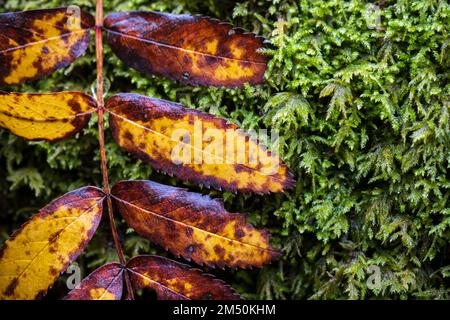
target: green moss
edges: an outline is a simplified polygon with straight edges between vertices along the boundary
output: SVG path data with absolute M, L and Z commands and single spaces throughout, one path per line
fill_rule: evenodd
M 229 282 L 248 298 L 450 298 L 449 289 L 450 262 L 449 251 L 450 226 L 449 191 L 450 130 L 449 125 L 450 99 L 450 5 L 445 0 L 383 1 L 374 4 L 366 1 L 270 0 L 228 1 L 166 0 L 158 1 L 105 1 L 105 12 L 144 9 L 203 14 L 219 18 L 263 35 L 279 48 L 267 51 L 272 57 L 264 85 L 240 90 L 189 87 L 154 77 L 147 77 L 125 67 L 107 48 L 105 54 L 105 73 L 110 85 L 109 94 L 120 92 L 136 92 L 176 101 L 228 118 L 248 129 L 261 127 L 278 129 L 282 135 L 281 154 L 298 179 L 295 190 L 284 195 L 240 195 L 204 190 L 157 173 L 121 150 L 107 137 L 107 153 L 112 181 L 141 178 L 153 180 L 223 197 L 228 210 L 247 212 L 251 223 L 269 228 L 273 235 L 273 243 L 285 252 L 282 260 L 260 270 L 246 271 L 210 271 Z M 89 127 L 78 138 L 53 144 L 29 143 L 0 130 L 0 236 L 5 238 L 43 204 L 62 193 L 85 184 L 101 185 L 96 135 L 96 120 L 92 119 Z M 53 91 L 67 89 L 91 92 L 95 77 L 94 49 L 92 44 L 87 54 L 72 66 L 38 82 L 13 89 L 23 91 Z M 79 261 L 83 267 L 90 270 L 107 260 L 115 259 L 106 221 Z M 149 252 L 164 253 L 120 224 L 128 255 Z M 63 6 L 74 2 L 33 0 L 7 0 L 4 11 Z M 79 5 L 92 12 L 94 8 L 92 1 L 78 0 Z M 372 281 L 375 269 L 380 271 L 381 282 Z

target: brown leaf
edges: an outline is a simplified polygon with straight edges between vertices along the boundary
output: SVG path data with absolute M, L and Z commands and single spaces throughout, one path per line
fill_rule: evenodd
M 244 216 L 238 213 L 230 213 L 225 210 L 222 202 L 200 194 L 191 192 L 178 188 L 164 185 L 149 181 L 121 181 L 112 188 L 112 196 L 120 212 L 127 223 L 143 236 L 169 250 L 175 255 L 194 260 L 196 263 L 222 267 L 226 266 L 243 268 L 253 266 L 259 267 L 280 255 L 269 245 L 269 236 L 265 230 L 258 230 L 246 222 Z
M 68 8 L 51 9 L 6 13 L 0 14 L 0 85 L 13 85 L 20 84 L 28 80 L 34 80 L 48 75 L 56 70 L 67 66 L 84 53 L 87 48 L 89 40 L 89 28 L 94 27 L 94 18 L 83 10 L 78 20 Z
M 123 267 L 117 263 L 109 263 L 99 268 L 94 271 L 80 283 L 78 287 L 69 292 L 67 296 L 63 299 L 68 300 L 120 300 L 122 295 L 123 287 L 123 281 L 122 277 L 123 271 Z
M 268 58 L 256 51 L 263 46 L 263 38 L 250 33 L 246 33 L 241 29 L 234 29 L 228 24 L 209 18 L 184 14 L 180 15 L 156 12 L 133 11 L 131 12 L 113 13 L 106 17 L 104 25 L 108 33 L 108 42 L 113 50 L 125 63 L 141 72 L 159 75 L 195 85 L 208 85 L 232 87 L 241 87 L 246 82 L 253 84 L 262 83 Z
M 7 299 L 21 299 L 28 300 L 43 296 L 60 275 L 68 266 L 84 249 L 92 237 L 99 224 L 102 214 L 104 194 L 100 189 L 93 187 L 84 187 L 68 193 L 55 200 L 42 209 L 7 240 L 0 252 L 0 300 Z
M 154 290 L 160 300 L 239 300 L 239 295 L 230 287 L 221 281 L 208 274 L 204 274 L 199 270 L 163 257 L 146 255 L 134 257 L 127 264 L 127 269 L 129 272 L 132 284 L 135 289 L 141 289 L 148 288 Z
M 267 151 L 266 147 L 232 124 L 221 118 L 192 109 L 187 108 L 179 104 L 136 94 L 118 94 L 107 99 L 105 106 L 110 113 L 110 124 L 114 138 L 119 145 L 150 163 L 155 168 L 176 176 L 183 180 L 187 180 L 205 185 L 232 191 L 257 192 L 263 193 L 274 192 L 280 192 L 293 187 L 294 181 L 290 172 L 277 155 Z
M 91 97 L 81 92 L 69 91 L 61 92 L 41 94 L 33 93 L 12 93 L 0 92 L 0 126 L 7 128 L 13 133 L 29 140 L 43 140 L 52 141 L 61 140 L 70 137 L 84 128 L 89 120 L 91 115 L 96 109 L 96 101 Z

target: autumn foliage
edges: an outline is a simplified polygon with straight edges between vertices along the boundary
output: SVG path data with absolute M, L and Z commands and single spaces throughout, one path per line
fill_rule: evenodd
M 209 85 L 234 87 L 241 86 L 245 83 L 255 84 L 263 82 L 263 76 L 266 69 L 267 57 L 256 52 L 263 46 L 263 38 L 250 33 L 243 33 L 243 29 L 234 29 L 228 24 L 205 17 L 186 15 L 178 15 L 154 12 L 144 12 L 135 11 L 110 14 L 105 20 L 105 28 L 108 34 L 108 43 L 116 54 L 128 65 L 142 72 L 149 74 L 155 74 L 194 85 Z
M 163 185 L 150 181 L 121 181 L 110 189 L 103 143 L 103 114 L 108 112 L 113 137 L 120 146 L 157 169 L 184 180 L 224 190 L 259 193 L 282 192 L 294 186 L 293 176 L 278 157 L 257 140 L 224 119 L 191 109 L 175 103 L 130 93 L 119 94 L 108 98 L 103 106 L 101 66 L 98 62 L 97 98 L 73 91 L 40 94 L 0 92 L 0 125 L 24 139 L 55 141 L 69 138 L 84 128 L 93 112 L 99 115 L 100 146 L 102 158 L 103 189 L 87 186 L 66 194 L 44 207 L 11 237 L 0 251 L 0 299 L 35 299 L 43 296 L 58 277 L 85 248 L 101 222 L 103 207 L 107 207 L 113 236 L 120 261 L 102 266 L 87 277 L 64 299 L 117 300 L 123 298 L 123 287 L 127 288 L 127 298 L 133 298 L 133 289 L 152 288 L 160 299 L 237 299 L 237 293 L 223 282 L 188 266 L 159 256 L 138 256 L 125 261 L 113 220 L 114 207 L 136 232 L 169 251 L 174 255 L 202 265 L 239 268 L 260 267 L 281 255 L 270 245 L 268 231 L 257 229 L 247 223 L 243 214 L 228 212 L 220 200 L 182 189 Z M 195 16 L 147 12 L 113 13 L 104 19 L 104 30 L 99 24 L 102 18 L 101 10 L 97 10 L 97 25 L 92 16 L 82 11 L 76 20 L 65 7 L 56 9 L 0 14 L 0 36 L 8 40 L 0 42 L 0 85 L 13 85 L 40 78 L 68 65 L 84 53 L 88 45 L 90 31 L 95 28 L 98 60 L 102 57 L 101 31 L 106 30 L 110 47 L 125 63 L 143 73 L 159 75 L 190 84 L 235 87 L 262 82 L 267 60 L 258 50 L 263 46 L 263 39 L 212 19 Z M 231 154 L 200 144 L 190 142 L 207 133 L 209 129 L 214 130 L 210 143 L 227 136 L 226 147 L 233 143 Z M 240 141 L 247 153 L 241 160 L 234 141 Z M 179 146 L 186 152 L 182 158 L 172 152 Z M 184 132 L 178 140 L 173 138 L 178 131 Z M 198 122 L 203 126 L 196 132 Z

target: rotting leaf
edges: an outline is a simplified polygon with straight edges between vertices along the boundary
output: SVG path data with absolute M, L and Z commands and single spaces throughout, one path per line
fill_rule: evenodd
M 224 119 L 171 102 L 135 94 L 118 94 L 107 99 L 105 106 L 110 114 L 110 125 L 114 139 L 121 146 L 149 163 L 155 168 L 176 176 L 181 179 L 231 191 L 256 192 L 263 193 L 280 192 L 293 187 L 294 181 L 290 172 L 277 155 L 270 152 L 265 146 L 233 124 L 229 123 Z
M 111 263 L 104 265 L 95 270 L 80 283 L 78 287 L 70 291 L 64 299 L 67 300 L 120 300 L 122 296 L 123 286 L 123 281 L 122 277 L 123 271 L 123 267 L 118 263 Z
M 12 93 L 0 92 L 0 126 L 7 128 L 13 133 L 29 140 L 43 140 L 52 141 L 61 140 L 70 137 L 84 128 L 89 120 L 91 115 L 96 109 L 96 101 L 91 97 L 81 92 L 69 91 L 61 92 L 43 94 L 33 93 Z
M 114 52 L 128 65 L 143 73 L 160 75 L 175 80 L 196 85 L 208 85 L 232 87 L 241 87 L 245 83 L 255 84 L 262 83 L 267 61 L 267 57 L 257 51 L 263 47 L 263 38 L 238 28 L 234 29 L 227 23 L 205 17 L 184 14 L 180 15 L 166 13 L 145 11 L 130 11 L 132 12 L 113 13 L 106 17 L 104 25 L 108 33 L 108 42 Z
M 264 230 L 258 230 L 246 223 L 244 215 L 237 213 L 231 213 L 225 210 L 222 202 L 200 194 L 187 191 L 183 189 L 160 184 L 150 181 L 142 180 L 138 181 L 121 181 L 112 188 L 112 195 L 115 203 L 126 222 L 140 234 L 167 249 L 177 256 L 181 256 L 196 263 L 222 267 L 226 266 L 244 268 L 254 266 L 259 267 L 277 257 L 279 253 L 270 246 L 268 233 Z
M 163 257 L 146 255 L 134 257 L 127 264 L 127 269 L 129 273 L 133 287 L 138 290 L 146 288 L 154 290 L 160 300 L 240 300 L 239 295 L 229 286 L 222 281 L 215 278 L 211 275 L 203 273 L 199 270 Z
M 102 214 L 104 194 L 101 190 L 95 187 L 84 187 L 70 192 L 55 200 L 42 209 L 7 240 L 0 252 L 0 300 L 6 299 L 27 300 L 42 297 L 58 277 L 68 266 L 84 249 L 92 237 L 100 222 Z
M 50 9 L 7 13 L 0 14 L 0 85 L 13 85 L 20 84 L 28 80 L 34 80 L 50 74 L 56 70 L 69 65 L 86 51 L 89 41 L 89 29 L 94 26 L 94 18 L 89 14 L 81 10 L 79 19 L 66 8 Z

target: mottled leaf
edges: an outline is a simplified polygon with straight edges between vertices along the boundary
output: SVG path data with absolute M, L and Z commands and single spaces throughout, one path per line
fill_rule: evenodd
M 60 92 L 43 94 L 13 93 L 0 92 L 0 126 L 7 128 L 13 133 L 29 140 L 44 140 L 53 141 L 65 139 L 73 135 L 85 127 L 90 118 L 91 114 L 96 110 L 96 102 L 92 97 L 80 92 L 68 92 Z
M 110 124 L 114 138 L 120 146 L 149 162 L 155 168 L 176 176 L 181 179 L 228 190 L 266 193 L 271 192 L 281 192 L 293 186 L 294 182 L 292 175 L 277 155 L 267 151 L 266 147 L 233 124 L 229 123 L 224 119 L 192 109 L 187 108 L 179 104 L 136 94 L 119 94 L 109 98 L 106 102 L 106 107 L 110 113 Z
M 127 269 L 129 272 L 132 284 L 135 289 L 150 289 L 155 291 L 159 300 L 240 300 L 239 296 L 230 286 L 208 274 L 204 274 L 199 270 L 163 257 L 146 255 L 134 257 L 127 264 Z
M 228 24 L 209 18 L 184 14 L 180 15 L 156 12 L 134 11 L 110 14 L 105 20 L 105 27 L 108 32 L 108 42 L 113 50 L 125 63 L 141 72 L 163 76 L 176 80 L 196 85 L 208 85 L 234 87 L 243 86 L 244 83 L 256 84 L 262 82 L 268 58 L 257 51 L 263 47 L 263 38 L 250 33 L 244 33 L 242 29 L 234 29 Z
M 42 209 L 17 231 L 4 245 L 0 252 L 0 299 L 34 299 L 43 296 L 58 277 L 68 266 L 84 249 L 92 237 L 100 221 L 102 213 L 104 194 L 100 189 L 93 187 L 84 187 L 68 193 L 55 200 Z
M 123 281 L 122 277 L 123 271 L 123 267 L 117 263 L 109 263 L 99 268 L 94 271 L 80 283 L 78 287 L 70 291 L 64 299 L 67 300 L 120 300 L 122 295 L 123 287 Z
M 121 181 L 112 188 L 112 196 L 119 210 L 126 222 L 140 234 L 169 250 L 174 254 L 196 262 L 196 263 L 222 267 L 226 266 L 243 268 L 253 266 L 259 267 L 280 255 L 270 246 L 268 233 L 264 230 L 258 230 L 246 222 L 244 216 L 239 213 L 231 213 L 226 211 L 221 201 L 197 193 L 189 192 L 183 189 L 164 185 L 149 181 Z
M 89 41 L 89 28 L 94 27 L 94 20 L 92 16 L 82 11 L 78 18 L 76 12 L 66 8 L 26 11 L 0 14 L 0 85 L 13 85 L 40 78 L 70 64 L 85 52 Z

